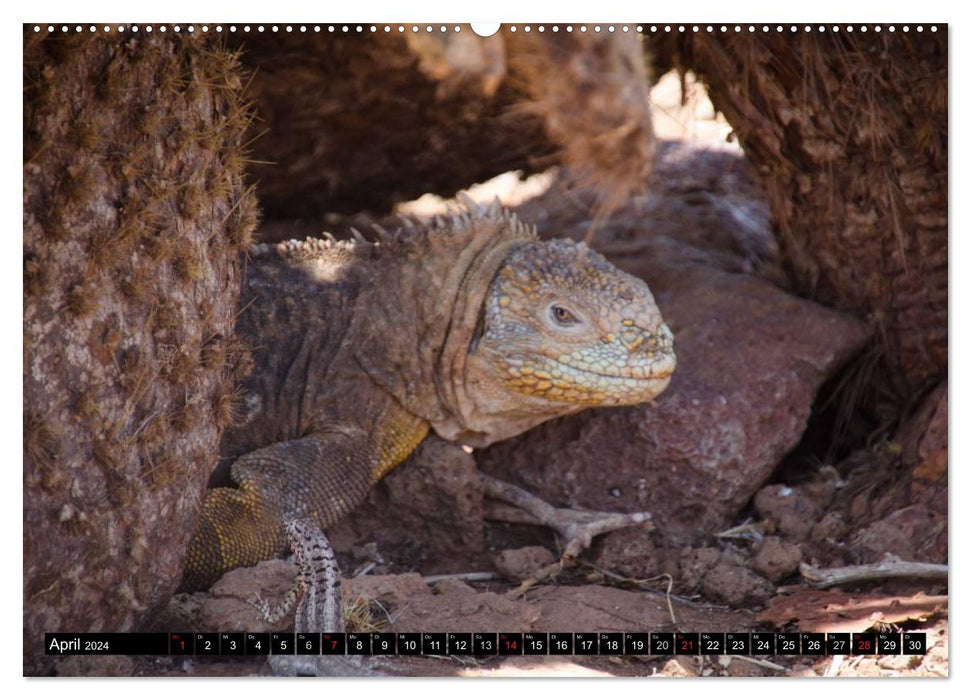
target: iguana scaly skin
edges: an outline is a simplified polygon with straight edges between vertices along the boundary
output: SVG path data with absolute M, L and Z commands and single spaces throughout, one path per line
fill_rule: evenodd
M 246 413 L 244 422 L 225 436 L 223 454 L 235 487 L 218 486 L 207 491 L 200 524 L 190 545 L 186 565 L 187 588 L 206 588 L 225 571 L 276 556 L 287 549 L 286 523 L 301 519 L 328 527 L 362 502 L 371 486 L 417 447 L 431 429 L 444 438 L 479 447 L 518 434 L 544 421 L 592 406 L 632 404 L 652 399 L 667 387 L 675 365 L 672 337 L 645 282 L 620 271 L 582 243 L 563 240 L 542 241 L 513 215 L 495 205 L 486 209 L 475 207 L 382 237 L 378 243 L 312 240 L 256 247 L 250 260 L 237 329 L 252 344 L 256 369 L 244 385 Z

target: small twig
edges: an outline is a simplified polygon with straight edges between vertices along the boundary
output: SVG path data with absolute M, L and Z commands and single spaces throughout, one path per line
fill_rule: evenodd
M 352 578 L 357 578 L 365 575 L 375 568 L 376 562 L 371 561 L 367 563 L 359 569 L 353 574 Z
M 389 626 L 393 627 L 395 620 L 386 608 L 381 603 L 378 599 L 369 599 L 369 603 L 374 605 L 381 610 L 385 617 L 389 625 Z M 400 616 L 400 610 L 399 613 Z
M 667 578 L 667 584 L 665 594 L 665 598 L 669 609 L 669 613 L 672 624 L 677 625 L 677 621 L 673 606 L 671 592 L 673 588 L 673 577 L 669 574 L 662 574 L 651 579 L 647 579 L 648 581 L 661 578 Z
M 890 578 L 910 578 L 940 580 L 948 580 L 948 565 L 904 561 L 892 555 L 887 555 L 881 562 L 874 564 L 823 569 L 804 563 L 800 564 L 800 572 L 807 583 L 816 588 L 824 588 L 859 581 L 866 581 Z
M 529 578 L 521 582 L 519 586 L 508 594 L 515 598 L 524 596 L 526 592 L 547 579 L 555 576 L 561 572 L 565 566 L 572 565 L 574 560 L 565 563 L 565 559 L 560 560 L 538 570 Z
M 750 539 L 761 540 L 763 536 L 758 524 L 754 523 L 749 519 L 743 523 L 734 527 L 728 529 L 716 534 L 715 537 L 722 539 L 734 538 L 743 539 Z
M 635 584 L 638 588 L 652 592 L 656 592 L 655 588 L 645 585 L 651 582 L 663 579 L 667 581 L 665 596 L 672 624 L 677 624 L 677 620 L 674 612 L 672 601 L 673 577 L 669 574 L 665 573 L 652 577 L 644 579 L 636 579 L 624 576 L 592 564 L 586 561 L 580 562 L 609 578 L 627 583 Z
M 499 574 L 495 572 L 469 572 L 465 573 L 448 574 L 424 576 L 422 579 L 426 584 L 431 585 L 444 580 L 450 580 L 473 581 L 471 582 L 493 580 L 501 578 Z

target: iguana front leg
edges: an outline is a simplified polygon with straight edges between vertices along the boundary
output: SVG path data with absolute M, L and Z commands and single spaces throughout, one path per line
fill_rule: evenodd
M 295 440 L 277 443 L 242 456 L 232 465 L 231 474 L 239 488 L 216 488 L 207 492 L 199 526 L 189 546 L 185 571 L 185 588 L 196 590 L 208 588 L 225 572 L 241 566 L 250 566 L 283 553 L 288 547 L 285 523 L 294 520 L 311 520 L 324 529 L 335 523 L 361 503 L 373 484 L 414 450 L 428 432 L 427 423 L 410 416 L 400 409 L 386 411 L 372 430 L 334 426 Z

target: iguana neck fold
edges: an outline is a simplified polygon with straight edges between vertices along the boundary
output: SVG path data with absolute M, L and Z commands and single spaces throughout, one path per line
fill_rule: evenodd
M 536 239 L 535 231 L 495 203 L 486 209 L 467 203 L 468 210 L 445 217 L 439 217 L 417 229 L 407 230 L 381 245 L 384 249 L 375 261 L 375 280 L 355 314 L 353 337 L 361 339 L 354 352 L 358 365 L 380 386 L 395 397 L 406 410 L 428 421 L 441 436 L 452 440 L 467 430 L 463 413 L 465 364 L 491 281 L 509 253 L 516 246 Z

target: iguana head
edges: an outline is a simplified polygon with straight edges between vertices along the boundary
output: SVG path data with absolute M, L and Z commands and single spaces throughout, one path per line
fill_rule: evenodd
M 474 365 L 474 377 L 483 383 L 501 386 L 515 396 L 548 402 L 586 406 L 635 404 L 653 399 L 667 387 L 676 363 L 671 332 L 663 320 L 646 283 L 623 272 L 583 244 L 565 240 L 527 242 L 511 251 L 493 280 L 484 305 L 481 331 L 471 352 L 481 360 Z
M 490 283 L 465 365 L 464 393 L 466 424 L 488 436 L 489 442 L 521 431 L 540 422 L 587 407 L 636 404 L 653 399 L 667 387 L 676 364 L 671 331 L 664 322 L 646 283 L 620 270 L 584 244 L 566 240 L 532 241 L 512 247 Z

